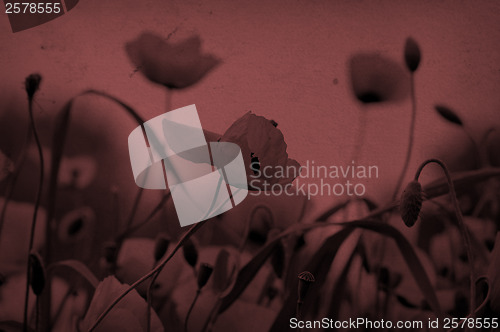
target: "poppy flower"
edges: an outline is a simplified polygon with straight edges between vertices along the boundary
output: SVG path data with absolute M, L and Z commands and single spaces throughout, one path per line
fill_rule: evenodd
M 391 59 L 375 53 L 360 53 L 352 56 L 348 64 L 352 87 L 354 95 L 361 103 L 366 104 L 384 102 L 394 102 L 404 100 L 409 94 L 409 84 L 410 80 L 409 73 L 403 69 L 401 65 Z
M 200 81 L 206 74 L 220 63 L 220 60 L 211 54 L 205 54 L 201 53 L 201 39 L 197 35 L 176 43 L 171 43 L 161 37 L 150 32 L 145 32 L 135 40 L 127 43 L 125 47 L 127 53 L 132 63 L 151 81 L 165 86 L 171 89 L 181 89 L 186 88 Z
M 61 160 L 58 177 L 58 185 L 64 188 L 83 189 L 88 187 L 95 179 L 97 171 L 97 163 L 95 159 L 88 155 L 76 155 L 74 156 L 64 156 Z M 50 177 L 51 163 L 51 155 L 52 151 L 48 148 L 43 148 L 43 153 L 46 167 L 45 168 L 45 175 Z M 28 157 L 30 161 L 37 162 L 38 160 L 38 152 L 35 146 L 31 146 L 28 152 Z
M 68 157 L 63 157 L 60 166 L 58 182 L 61 186 L 72 187 L 76 189 L 83 189 L 89 186 L 94 179 L 97 171 L 97 165 L 95 160 L 91 156 L 78 155 L 80 156 Z
M 133 290 L 116 305 L 96 328 L 94 331 L 123 331 L 138 332 L 147 330 L 147 305 L 144 299 L 134 290 Z M 80 331 L 87 331 L 94 323 L 102 312 L 122 293 L 130 286 L 120 283 L 116 278 L 111 276 L 104 279 L 97 287 L 87 312 L 80 326 Z M 158 317 L 154 311 L 151 311 L 151 332 L 165 331 Z
M 11 273 L 25 270 L 27 262 L 27 254 L 34 206 L 30 203 L 25 203 L 9 201 L 2 227 L 0 231 L 0 269 L 1 273 Z M 42 248 L 44 241 L 44 235 L 46 215 L 44 208 L 40 208 L 38 212 L 33 249 L 36 251 Z M 4 207 L 5 202 L 4 198 L 0 197 L 0 209 Z
M 250 189 L 261 188 L 265 189 L 264 184 L 271 185 L 278 183 L 283 184 L 291 183 L 300 172 L 300 166 L 298 162 L 289 158 L 286 151 L 287 147 L 282 132 L 269 120 L 264 117 L 248 112 L 243 116 L 234 122 L 222 136 L 219 141 L 236 143 L 241 149 L 245 165 L 246 172 Z
M 82 317 L 87 307 L 88 299 L 88 292 L 83 288 L 72 286 L 65 280 L 59 277 L 52 277 L 51 282 L 51 309 L 52 317 L 58 316 L 57 320 L 53 321 L 54 327 L 50 330 L 54 332 L 67 331 L 75 331 L 75 317 Z M 4 322 L 8 321 L 19 322 L 23 322 L 24 303 L 24 299 L 26 284 L 26 275 L 24 270 L 24 272 L 5 276 L 3 282 L 0 286 L 0 322 Z M 30 295 L 28 308 L 30 322 L 34 323 L 34 313 L 36 299 L 30 287 Z M 3 331 L 2 326 L 0 326 L 0 331 Z M 70 297 L 66 296 L 70 291 Z M 8 329 L 5 331 L 12 331 Z
M 156 241 L 148 238 L 129 238 L 124 241 L 118 254 L 116 275 L 119 280 L 126 283 L 132 283 L 151 270 L 156 263 L 155 254 Z M 155 297 L 163 297 L 171 293 L 184 267 L 189 267 L 181 255 L 174 255 L 168 264 L 169 268 L 162 270 L 157 279 L 154 291 Z M 148 283 L 144 283 L 138 286 L 137 291 L 142 295 L 146 294 Z

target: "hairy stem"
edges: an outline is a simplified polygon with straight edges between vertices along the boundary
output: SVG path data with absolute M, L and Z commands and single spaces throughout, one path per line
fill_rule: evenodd
M 413 149 L 414 141 L 414 136 L 416 117 L 416 107 L 415 84 L 415 78 L 413 73 L 411 73 L 410 87 L 412 105 L 410 126 L 409 131 L 409 137 L 407 150 L 403 168 L 400 174 L 395 187 L 392 197 L 392 201 L 395 200 L 404 180 L 410 161 Z
M 198 289 L 196 293 L 195 297 L 189 308 L 188 312 L 187 312 L 184 324 L 184 332 L 187 332 L 188 321 L 191 313 L 194 307 L 201 292 L 201 289 Z
M 208 221 L 206 220 L 200 222 L 193 225 L 181 238 L 173 249 L 171 253 L 163 258 L 156 267 L 149 272 L 131 285 L 121 294 L 107 307 L 103 313 L 101 313 L 93 325 L 89 328 L 88 332 L 92 332 L 107 315 L 114 307 L 118 303 L 129 293 L 146 280 L 148 279 L 156 273 L 162 270 L 163 268 L 168 262 L 175 254 L 186 241 Z
M 469 312 L 473 313 L 475 309 L 475 278 L 474 263 L 470 235 L 464 222 L 462 213 L 460 208 L 455 189 L 454 183 L 452 179 L 449 171 L 447 167 L 441 160 L 437 159 L 429 159 L 422 163 L 419 167 L 415 175 L 415 181 L 419 181 L 418 180 L 422 171 L 425 166 L 431 163 L 434 163 L 439 165 L 445 174 L 449 188 L 450 197 L 454 208 L 456 217 L 460 231 L 464 241 L 464 244 L 467 255 L 470 268 L 470 305 Z
M 39 171 L 39 180 L 35 203 L 32 222 L 31 226 L 28 250 L 28 254 L 27 255 L 28 259 L 26 271 L 26 281 L 25 300 L 24 307 L 23 328 L 24 332 L 28 330 L 28 307 L 29 301 L 30 275 L 30 271 L 31 267 L 29 257 L 33 247 L 36 224 L 43 189 L 44 171 L 44 161 L 42 148 L 36 128 L 33 113 L 33 99 L 29 97 L 29 103 L 28 107 L 31 125 L 38 152 L 40 164 Z

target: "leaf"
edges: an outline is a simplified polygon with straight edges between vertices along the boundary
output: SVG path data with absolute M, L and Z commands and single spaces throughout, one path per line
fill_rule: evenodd
M 332 299 L 331 300 L 329 309 L 327 317 L 338 318 L 345 292 L 347 289 L 347 283 L 351 266 L 355 256 L 356 256 L 357 252 L 358 251 L 354 250 L 349 258 L 349 259 L 337 280 L 331 294 Z
M 316 282 L 310 288 L 303 305 L 304 310 L 313 306 L 316 310 L 319 303 L 317 300 L 320 296 L 321 288 L 325 281 L 332 262 L 338 250 L 344 241 L 352 232 L 355 228 L 345 228 L 327 238 L 313 256 L 310 262 L 303 270 L 309 271 L 315 276 Z M 298 295 L 298 291 L 297 287 L 291 287 L 289 295 L 275 321 L 270 331 L 283 331 L 288 329 L 290 317 L 292 317 L 295 313 L 295 308 Z
M 331 217 L 334 214 L 340 210 L 344 208 L 349 204 L 350 200 L 346 200 L 346 201 L 340 203 L 333 206 L 323 213 L 318 217 L 316 219 L 317 222 L 326 222 L 330 216 Z
M 286 257 L 285 253 L 285 249 L 282 242 L 280 240 L 279 243 L 276 249 L 271 257 L 271 264 L 274 271 L 277 277 L 281 279 L 283 276 L 283 272 L 285 265 L 285 261 Z
M 452 178 L 456 191 L 459 192 L 461 190 L 468 190 L 479 183 L 493 177 L 500 177 L 500 168 L 481 168 L 483 169 L 461 172 L 457 172 L 452 174 Z M 430 198 L 438 197 L 438 196 L 446 194 L 450 191 L 445 177 L 442 177 L 424 186 L 424 196 Z
M 229 293 L 221 299 L 221 305 L 219 311 L 221 313 L 228 309 L 235 300 L 241 295 L 248 285 L 250 283 L 269 257 L 277 248 L 279 244 L 280 239 L 279 237 L 271 241 L 258 252 L 239 272 L 237 276 L 236 281 L 233 287 Z
M 449 108 L 445 106 L 439 105 L 435 105 L 435 109 L 438 113 L 440 115 L 446 120 L 457 125 L 462 126 L 463 126 L 463 123 L 459 116 L 452 110 Z
M 442 316 L 441 309 L 436 294 L 429 278 L 421 262 L 412 246 L 404 236 L 395 228 L 389 225 L 371 221 L 362 220 L 339 224 L 350 227 L 361 228 L 373 231 L 382 235 L 390 237 L 395 241 L 419 288 L 430 307 L 437 316 Z

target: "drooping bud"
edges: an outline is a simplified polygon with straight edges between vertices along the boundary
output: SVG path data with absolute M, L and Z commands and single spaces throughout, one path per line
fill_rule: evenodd
M 30 269 L 29 282 L 34 294 L 38 296 L 41 294 L 45 286 L 46 279 L 45 268 L 42 259 L 38 253 L 32 252 L 29 256 Z
M 29 75 L 25 80 L 25 88 L 29 99 L 32 99 L 35 93 L 38 91 L 42 78 L 38 73 L 36 73 Z
M 298 289 L 298 301 L 302 302 L 306 295 L 310 285 L 315 282 L 315 279 L 313 274 L 307 271 L 303 271 L 305 272 L 301 272 L 298 276 L 299 280 Z
M 170 243 L 169 239 L 162 235 L 161 235 L 156 239 L 155 243 L 154 252 L 154 258 L 157 263 L 165 254 L 168 248 Z
M 197 280 L 198 289 L 202 289 L 206 284 L 210 278 L 211 275 L 213 271 L 213 267 L 210 265 L 205 263 L 201 263 L 198 275 Z
M 281 279 L 282 278 L 285 265 L 285 249 L 283 243 L 279 241 L 275 250 L 271 258 L 271 264 L 274 271 L 277 277 Z
M 406 41 L 404 52 L 404 57 L 405 59 L 406 65 L 411 72 L 415 72 L 417 69 L 421 60 L 421 54 L 420 49 L 417 43 L 413 38 L 409 37 Z
M 448 107 L 441 105 L 437 105 L 436 104 L 435 109 L 441 117 L 442 117 L 446 120 L 454 124 L 461 126 L 463 126 L 463 123 L 459 116 L 452 110 Z
M 411 181 L 406 187 L 402 195 L 400 203 L 400 211 L 402 219 L 407 227 L 412 227 L 416 222 L 419 216 L 422 205 L 423 199 L 423 193 L 421 184 L 417 181 Z

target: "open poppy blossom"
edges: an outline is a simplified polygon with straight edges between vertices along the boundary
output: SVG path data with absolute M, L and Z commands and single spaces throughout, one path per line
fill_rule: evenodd
M 133 64 L 151 81 L 165 86 L 171 89 L 181 89 L 186 88 L 196 83 L 203 78 L 206 74 L 220 63 L 220 60 L 213 55 L 201 53 L 201 40 L 198 36 L 194 36 L 174 44 L 150 32 L 145 32 L 135 40 L 126 44 L 125 48 L 128 55 Z
M 375 53 L 360 53 L 352 56 L 348 64 L 352 87 L 355 96 L 361 103 L 366 104 L 384 102 L 392 102 L 404 100 L 409 94 L 409 73 L 402 68 L 398 63 L 388 58 Z
M 276 183 L 285 184 L 290 183 L 300 174 L 300 166 L 298 162 L 289 158 L 286 151 L 287 147 L 282 132 L 269 120 L 264 117 L 248 112 L 232 124 L 219 140 L 223 142 L 232 142 L 237 144 L 241 148 L 250 189 L 260 188 L 264 188 L 264 183 L 271 185 Z
M 97 327 L 94 331 L 129 331 L 138 332 L 147 330 L 147 305 L 144 299 L 138 294 L 136 290 L 132 290 L 123 300 L 119 302 Z M 80 331 L 87 331 L 92 326 L 99 316 L 115 298 L 128 288 L 128 285 L 122 284 L 114 277 L 106 277 L 99 285 L 96 289 L 92 300 L 85 316 L 80 325 Z M 151 327 L 150 331 L 154 332 L 165 331 L 158 317 L 154 311 L 151 311 Z

